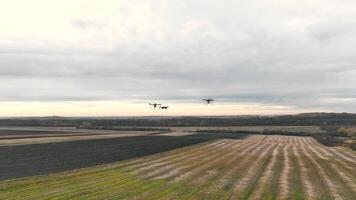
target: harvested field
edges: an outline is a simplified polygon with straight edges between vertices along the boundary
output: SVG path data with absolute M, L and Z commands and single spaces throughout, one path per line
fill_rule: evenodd
M 163 153 L 108 165 L 61 173 L 17 180 L 0 181 L 0 199 L 14 198 L 19 199 L 68 199 L 72 198 L 83 199 L 106 199 L 110 198 L 119 199 L 342 199 L 349 200 L 356 199 L 356 157 L 354 152 L 347 152 L 337 148 L 325 147 L 309 137 L 277 136 L 252 136 L 245 139 L 222 139 L 211 142 L 178 149 Z
M 168 132 L 156 131 L 128 131 L 98 130 L 78 129 L 71 127 L 65 127 L 61 128 L 55 127 L 0 127 L 0 146 L 21 145 L 33 144 L 50 143 L 63 142 L 83 140 L 103 139 L 108 138 L 126 137 L 139 136 L 146 136 L 151 135 L 164 134 Z

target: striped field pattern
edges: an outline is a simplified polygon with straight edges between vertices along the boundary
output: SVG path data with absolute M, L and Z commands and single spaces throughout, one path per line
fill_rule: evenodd
M 48 175 L 0 182 L 0 199 L 254 199 L 344 199 L 351 200 L 356 199 L 356 154 L 348 150 L 323 146 L 310 137 L 278 136 L 251 136 L 241 140 L 223 139 L 183 148 L 163 153 L 108 165 Z

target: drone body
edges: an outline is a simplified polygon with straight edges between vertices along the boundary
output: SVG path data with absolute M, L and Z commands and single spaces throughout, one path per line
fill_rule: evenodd
M 156 109 L 156 107 L 162 105 L 158 103 L 149 103 L 150 106 L 153 106 L 154 109 Z
M 209 99 L 203 99 L 203 100 L 206 104 L 210 104 L 214 102 L 215 100 L 211 98 L 207 98 Z

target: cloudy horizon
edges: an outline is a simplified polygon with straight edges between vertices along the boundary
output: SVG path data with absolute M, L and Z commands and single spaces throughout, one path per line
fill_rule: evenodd
M 170 0 L 78 0 L 74 1 L 36 0 L 30 1 L 20 0 L 0 1 L 0 116 L 129 116 L 152 115 L 228 115 L 251 114 L 290 114 L 304 112 L 356 112 L 356 56 L 356 2 L 348 0 L 298 0 L 286 1 L 274 0 L 260 1 L 242 0 L 232 1 L 204 0 L 192 1 Z M 159 102 L 172 106 L 166 111 L 160 113 L 149 108 L 148 102 Z M 201 98 L 216 98 L 216 103 L 211 106 L 202 105 Z

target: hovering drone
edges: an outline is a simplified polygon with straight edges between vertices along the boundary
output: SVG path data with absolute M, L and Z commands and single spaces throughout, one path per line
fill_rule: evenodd
M 149 103 L 150 106 L 153 106 L 154 109 L 156 109 L 156 107 L 162 105 L 158 103 Z
M 214 102 L 215 100 L 211 98 L 207 99 L 202 99 L 206 104 L 210 104 Z
M 160 109 L 164 110 L 168 109 L 169 106 L 160 106 Z

